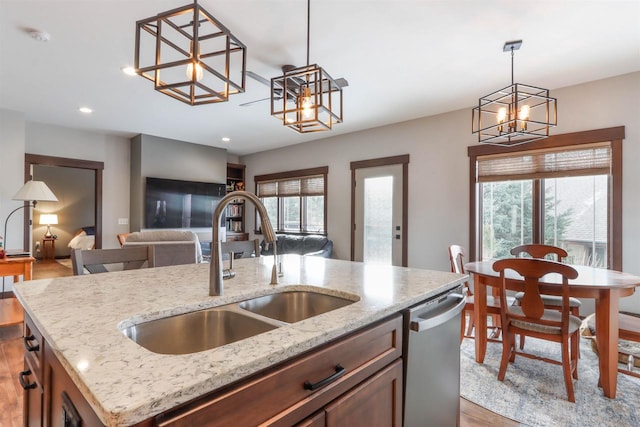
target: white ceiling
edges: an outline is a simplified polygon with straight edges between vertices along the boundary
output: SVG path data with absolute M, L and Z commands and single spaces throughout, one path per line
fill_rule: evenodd
M 25 113 L 27 120 L 127 136 L 141 133 L 225 148 L 234 154 L 246 154 L 473 106 L 481 96 L 510 84 L 510 55 L 501 51 L 505 41 L 523 39 L 523 46 L 515 55 L 515 81 L 553 89 L 640 70 L 640 0 L 615 1 L 547 0 L 527 1 L 467 0 L 311 0 L 311 63 L 318 63 L 334 77 L 346 77 L 350 85 L 344 90 L 344 123 L 335 125 L 333 131 L 300 136 L 269 115 L 269 101 L 242 108 L 239 104 L 268 96 L 268 87 L 248 78 L 245 93 L 232 96 L 227 103 L 191 107 L 153 90 L 152 82 L 138 76 L 127 77 L 119 69 L 133 63 L 135 21 L 190 3 L 190 0 L 0 0 L 0 107 Z M 306 58 L 306 0 L 199 0 L 200 4 L 233 32 L 248 48 L 247 69 L 269 78 L 279 75 L 282 64 L 304 65 Z M 49 42 L 38 42 L 28 35 L 25 28 L 44 30 L 52 35 Z M 90 116 L 78 113 L 78 107 L 87 105 L 95 110 Z M 223 136 L 231 137 L 231 142 L 221 142 Z

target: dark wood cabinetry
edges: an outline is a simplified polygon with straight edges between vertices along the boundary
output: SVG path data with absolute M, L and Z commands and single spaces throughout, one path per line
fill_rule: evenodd
M 236 383 L 139 423 L 138 427 L 160 426 L 164 427 L 237 425 L 302 426 L 308 427 L 357 425 L 402 426 L 402 316 L 396 315 L 307 352 Z M 32 345 L 39 339 L 40 351 L 25 351 L 25 369 L 29 366 L 34 370 L 26 376 L 34 376 L 36 387 L 25 389 L 25 426 L 99 426 L 103 425 L 51 349 L 33 327 L 28 317 L 25 321 L 25 331 L 33 334 Z M 33 367 L 31 359 L 38 359 L 40 368 Z
M 232 202 L 227 206 L 225 214 L 227 241 L 242 240 L 248 240 L 248 233 L 245 232 L 245 203 L 242 198 Z M 226 183 L 227 189 L 227 193 L 238 190 L 245 190 L 245 165 L 231 163 L 227 163 L 227 178 Z

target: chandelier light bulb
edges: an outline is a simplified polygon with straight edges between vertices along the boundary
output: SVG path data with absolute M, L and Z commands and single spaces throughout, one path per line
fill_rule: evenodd
M 187 78 L 191 80 L 193 78 L 194 66 L 195 65 L 196 78 L 196 82 L 202 80 L 204 73 L 203 67 L 201 66 L 199 62 L 192 62 L 187 65 L 186 72 Z
M 312 98 L 310 94 L 310 88 L 304 88 L 304 94 L 301 101 L 302 114 L 305 119 L 311 119 L 313 116 L 313 112 L 314 104 Z
M 530 113 L 530 107 L 529 105 L 525 105 L 521 107 L 521 108 L 518 115 L 518 118 L 521 122 L 521 130 L 526 130 L 527 128 L 527 120 L 529 119 Z
M 498 111 L 497 116 L 497 120 L 500 125 L 499 127 L 498 125 L 498 130 L 500 133 L 504 130 L 502 125 L 505 121 L 507 113 L 505 107 L 501 107 Z

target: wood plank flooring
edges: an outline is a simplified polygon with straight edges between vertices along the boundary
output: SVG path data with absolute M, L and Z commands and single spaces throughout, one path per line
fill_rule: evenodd
M 18 380 L 18 373 L 23 370 L 22 324 L 0 328 L 0 426 L 7 427 L 22 427 L 22 389 Z M 519 423 L 491 412 L 476 404 L 461 398 L 460 403 L 461 408 L 460 427 L 518 427 Z M 33 269 L 33 279 L 69 276 L 72 275 L 71 269 L 65 267 L 56 262 L 36 262 Z

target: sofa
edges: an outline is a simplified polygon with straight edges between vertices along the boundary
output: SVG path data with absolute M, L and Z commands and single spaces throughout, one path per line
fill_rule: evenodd
M 323 235 L 306 235 L 284 234 L 278 234 L 276 246 L 278 254 L 293 254 L 313 256 L 318 256 L 330 258 L 333 250 L 333 242 Z M 264 239 L 261 243 L 261 255 L 273 255 L 273 246 L 269 245 L 268 249 Z
M 127 235 L 122 248 L 143 245 L 153 245 L 155 254 L 155 266 L 177 265 L 181 264 L 198 263 L 204 262 L 200 242 L 197 234 L 189 230 L 145 230 L 147 231 L 134 232 Z

